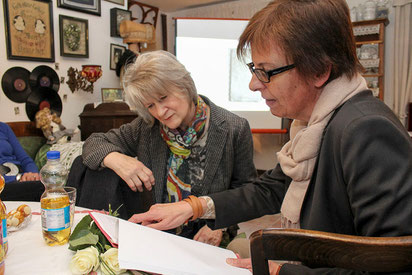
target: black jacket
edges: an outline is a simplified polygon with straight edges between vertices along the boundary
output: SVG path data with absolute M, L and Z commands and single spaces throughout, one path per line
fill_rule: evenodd
M 381 101 L 373 97 L 369 91 L 365 91 L 348 100 L 335 114 L 325 129 L 315 169 L 304 200 L 300 217 L 301 228 L 306 229 L 362 236 L 393 236 L 412 235 L 412 139 L 391 110 Z M 210 226 L 221 227 L 269 214 L 278 213 L 291 179 L 284 175 L 279 165 L 274 169 L 269 171 L 255 182 L 241 188 L 210 195 L 215 204 L 216 220 L 210 221 Z M 357 272 L 339 269 L 313 269 L 303 266 L 287 264 L 282 267 L 280 274 L 348 274 Z

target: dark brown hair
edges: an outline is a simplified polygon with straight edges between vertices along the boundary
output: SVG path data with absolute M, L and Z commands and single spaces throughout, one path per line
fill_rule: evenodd
M 269 49 L 275 45 L 281 48 L 289 64 L 294 63 L 300 74 L 305 77 L 321 75 L 327 71 L 329 65 L 331 65 L 331 73 L 328 82 L 343 75 L 351 77 L 362 68 L 357 58 L 356 49 L 348 7 L 345 0 L 277 0 L 269 3 L 266 7 L 255 14 L 252 18 L 239 39 L 239 44 L 237 50 L 238 57 L 242 59 L 248 54 L 251 45 L 259 51 Z

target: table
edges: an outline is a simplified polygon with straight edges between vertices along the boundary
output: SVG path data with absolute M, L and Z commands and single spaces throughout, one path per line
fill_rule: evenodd
M 18 231 L 9 233 L 8 238 L 9 247 L 5 262 L 5 275 L 21 274 L 62 275 L 70 275 L 69 264 L 74 252 L 68 249 L 68 244 L 53 247 L 46 245 L 42 235 L 40 209 L 40 202 L 18 202 L 4 201 L 8 212 L 16 208 L 22 204 L 28 204 L 31 208 L 33 213 L 31 221 L 28 226 Z M 88 209 L 77 207 L 74 219 L 74 227 L 86 214 Z

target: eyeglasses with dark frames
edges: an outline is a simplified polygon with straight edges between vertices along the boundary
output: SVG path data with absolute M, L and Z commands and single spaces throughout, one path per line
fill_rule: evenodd
M 269 83 L 272 76 L 276 75 L 289 70 L 295 68 L 295 66 L 296 65 L 292 64 L 278 68 L 272 70 L 266 71 L 262 69 L 258 69 L 254 67 L 254 63 L 252 62 L 251 62 L 247 64 L 247 65 L 252 74 L 254 73 L 259 80 L 264 83 Z

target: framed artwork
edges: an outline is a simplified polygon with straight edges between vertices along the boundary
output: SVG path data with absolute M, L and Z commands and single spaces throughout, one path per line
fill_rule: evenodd
M 131 20 L 131 11 L 121 9 L 117 8 L 112 8 L 110 11 L 110 21 L 111 29 L 110 33 L 111 37 L 120 37 L 119 26 L 120 28 L 120 23 L 124 20 Z
M 125 1 L 126 0 L 104 0 L 106 1 L 114 3 L 121 5 L 123 5 L 124 7 Z
M 112 70 L 116 70 L 116 66 L 120 58 L 127 48 L 124 46 L 113 44 L 111 44 L 110 47 L 110 69 Z
M 53 27 L 52 0 L 3 0 L 4 13 L 7 51 L 7 58 L 11 59 L 50 62 L 55 62 Z
M 88 20 L 79 18 L 71 17 L 63 15 L 59 15 L 59 22 L 60 44 L 60 56 L 72 57 L 89 58 L 88 32 Z
M 124 101 L 124 94 L 122 89 L 118 88 L 103 88 L 101 89 L 102 97 L 102 101 L 105 102 Z
M 58 0 L 57 5 L 59 7 L 77 11 L 96 15 L 101 16 L 101 0 L 80 0 L 82 1 L 76 0 Z

